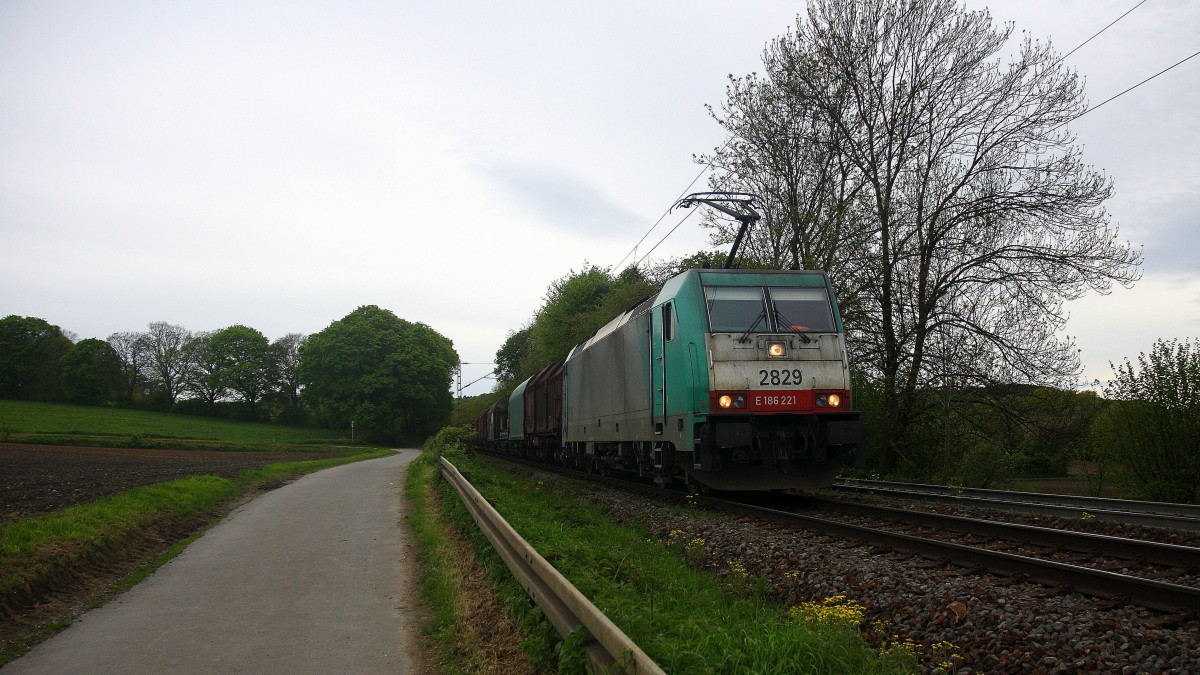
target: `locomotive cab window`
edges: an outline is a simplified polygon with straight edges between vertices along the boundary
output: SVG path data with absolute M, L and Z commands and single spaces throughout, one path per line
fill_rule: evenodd
M 744 332 L 756 329 L 767 331 L 769 323 L 762 289 L 758 287 L 724 287 L 712 286 L 704 288 L 711 332 Z
M 663 337 L 665 341 L 673 341 L 674 337 L 674 326 L 673 305 L 668 302 L 663 308 L 662 320 L 663 326 Z
M 824 287 L 803 288 L 793 287 L 773 287 L 768 290 L 772 302 L 777 329 L 782 332 L 836 332 L 829 295 Z

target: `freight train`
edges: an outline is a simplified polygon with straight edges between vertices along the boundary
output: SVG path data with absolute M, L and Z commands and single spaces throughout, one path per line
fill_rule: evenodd
M 723 269 L 690 269 L 669 280 L 658 293 L 611 320 L 559 362 L 546 366 L 473 420 L 478 443 L 489 450 L 566 465 L 592 472 L 634 474 L 664 485 L 686 485 L 689 489 L 736 490 L 804 489 L 828 485 L 865 439 L 865 431 L 853 402 L 845 336 L 830 280 L 824 272 Z

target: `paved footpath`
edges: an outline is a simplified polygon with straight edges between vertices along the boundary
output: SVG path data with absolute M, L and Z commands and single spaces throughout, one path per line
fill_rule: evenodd
M 265 494 L 239 508 L 148 579 L 106 605 L 82 616 L 69 628 L 3 668 L 3 674 L 36 673 L 406 673 L 420 667 L 411 647 L 419 634 L 410 587 L 415 565 L 401 507 L 404 470 L 419 451 L 404 449 L 393 456 L 324 470 Z

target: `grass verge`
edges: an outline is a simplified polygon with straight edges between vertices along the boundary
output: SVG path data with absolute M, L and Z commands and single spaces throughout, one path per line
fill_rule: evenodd
M 430 612 L 423 631 L 437 648 L 440 664 L 445 673 L 496 673 L 513 674 L 545 672 L 533 669 L 520 647 L 524 634 L 498 597 L 500 593 L 495 580 L 480 564 L 473 547 L 458 528 L 447 522 L 444 516 L 445 496 L 435 454 L 427 451 L 408 466 L 405 489 L 409 504 L 408 522 L 417 541 L 421 591 Z
M 333 466 L 391 455 L 392 451 L 383 449 L 352 456 L 313 461 L 277 463 L 245 471 L 234 481 L 214 476 L 196 476 L 133 489 L 122 493 L 41 516 L 0 525 L 0 617 L 18 626 L 25 624 L 27 629 L 7 630 L 0 648 L 0 666 L 71 623 L 71 617 L 95 603 L 77 599 L 61 604 L 69 616 L 51 616 L 32 621 L 24 614 L 49 597 L 76 592 L 107 597 L 136 583 L 183 550 L 187 542 L 211 525 L 244 495 L 278 486 L 291 479 Z M 133 565 L 133 576 L 115 578 L 102 589 L 79 590 L 81 579 Z
M 411 479 L 432 481 L 427 489 L 444 494 L 439 519 L 474 542 L 479 563 L 493 575 L 501 599 L 526 632 L 523 646 L 539 673 L 553 669 L 563 673 L 585 672 L 580 635 L 561 642 L 505 569 L 453 492 L 433 469 L 434 454 L 446 454 L 501 513 L 544 556 L 667 672 L 708 673 L 910 673 L 916 664 L 906 654 L 878 653 L 861 638 L 854 606 L 836 607 L 828 611 L 791 611 L 770 601 L 751 579 L 735 585 L 690 567 L 686 547 L 666 546 L 642 527 L 613 524 L 598 507 L 570 488 L 570 483 L 552 484 L 532 483 L 519 475 L 492 469 L 454 442 L 453 432 L 435 438 L 420 461 L 432 468 L 410 472 Z M 447 626 L 462 619 L 446 618 L 453 603 L 442 600 L 440 615 Z

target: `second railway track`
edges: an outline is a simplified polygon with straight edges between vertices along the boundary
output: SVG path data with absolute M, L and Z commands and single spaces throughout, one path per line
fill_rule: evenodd
M 870 495 L 916 501 L 942 503 L 1000 511 L 1017 512 L 1068 518 L 1093 518 L 1100 521 L 1195 531 L 1200 531 L 1200 505 L 1163 503 L 1040 493 L 993 490 L 867 480 L 839 480 L 829 490 L 843 495 Z
M 697 503 L 772 522 L 810 529 L 948 561 L 965 567 L 976 568 L 1004 576 L 1018 575 L 1042 584 L 1072 589 L 1089 595 L 1126 601 L 1130 603 L 1170 612 L 1200 613 L 1200 588 L 1025 555 L 1020 555 L 928 536 L 921 536 L 856 524 L 837 518 L 821 518 L 801 513 L 722 499 L 700 498 Z M 1012 540 L 1037 537 L 1047 545 L 1089 551 L 1106 551 L 1108 545 L 1135 560 L 1185 567 L 1193 572 L 1200 557 L 1200 549 L 1096 535 L 1088 535 L 984 521 L 974 521 L 980 530 Z M 949 521 L 939 514 L 913 513 L 900 515 L 905 521 L 921 520 L 940 528 L 952 525 L 956 528 L 966 527 L 966 523 Z M 870 507 L 846 504 L 846 508 L 861 513 Z M 841 508 L 841 503 L 824 503 L 831 508 Z M 876 511 L 873 515 L 880 518 L 883 512 Z

